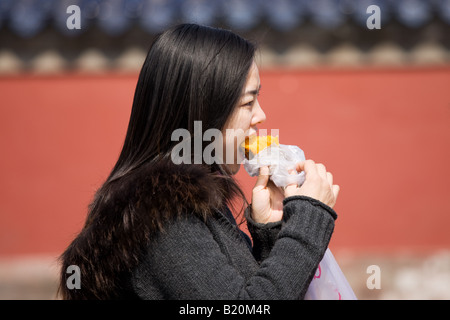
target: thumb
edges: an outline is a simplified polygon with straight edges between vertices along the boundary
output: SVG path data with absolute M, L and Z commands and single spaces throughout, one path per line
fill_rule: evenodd
M 266 187 L 269 180 L 269 174 L 270 172 L 268 167 L 266 166 L 260 168 L 259 173 L 254 189 L 256 191 L 255 189 L 259 190 L 264 188 Z
M 301 172 L 305 170 L 305 162 L 307 161 L 303 161 L 296 163 L 296 170 L 297 172 Z

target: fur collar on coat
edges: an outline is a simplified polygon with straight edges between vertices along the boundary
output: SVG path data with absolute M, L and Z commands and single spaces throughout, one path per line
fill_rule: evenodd
M 218 173 L 212 173 L 209 167 L 198 165 L 175 165 L 169 160 L 141 167 L 134 172 L 111 183 L 107 183 L 98 191 L 92 204 L 85 226 L 61 257 L 62 266 L 60 281 L 60 293 L 64 299 L 112 299 L 126 297 L 128 275 L 139 262 L 145 249 L 154 234 L 163 230 L 166 223 L 185 214 L 194 214 L 206 219 L 225 206 L 230 194 L 226 177 Z M 66 282 L 70 274 L 66 273 L 66 268 L 71 265 L 80 266 L 81 289 L 67 289 Z

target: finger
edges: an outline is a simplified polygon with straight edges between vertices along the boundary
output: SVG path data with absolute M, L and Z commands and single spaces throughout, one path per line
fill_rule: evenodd
M 319 163 L 317 164 L 316 165 L 317 171 L 319 175 L 322 179 L 327 179 L 327 173 L 326 168 L 323 164 Z
M 315 163 L 313 160 L 305 160 L 305 161 L 297 163 L 296 169 L 298 173 L 304 171 L 306 175 L 309 172 L 313 173 L 316 172 L 316 168 Z
M 297 184 L 293 183 L 295 184 L 290 184 L 285 187 L 284 190 L 284 196 L 287 197 L 297 194 L 298 187 Z
M 297 174 L 297 171 L 293 168 L 289 169 L 288 170 L 289 175 L 293 175 Z
M 284 196 L 287 197 L 291 196 L 296 194 L 297 188 L 297 186 L 295 185 L 289 185 L 284 188 Z
M 270 172 L 268 167 L 266 166 L 260 168 L 260 171 L 254 187 L 253 190 L 257 189 L 258 190 L 262 189 L 266 187 L 269 180 L 269 174 Z
M 335 199 L 336 200 L 338 196 L 340 189 L 339 185 L 332 185 L 332 191 L 334 195 Z
M 305 161 L 300 162 L 296 163 L 296 164 L 295 168 L 297 172 L 301 172 L 304 171 Z
M 292 183 L 287 185 L 284 189 L 284 194 L 287 198 L 288 195 L 293 195 L 296 190 L 298 186 L 295 182 Z M 296 169 L 291 169 L 287 172 L 291 175 L 295 175 L 299 172 L 296 171 L 299 170 L 299 169 L 297 164 Z
M 334 185 L 333 184 L 333 175 L 329 172 L 326 173 L 327 177 L 327 180 L 330 186 Z

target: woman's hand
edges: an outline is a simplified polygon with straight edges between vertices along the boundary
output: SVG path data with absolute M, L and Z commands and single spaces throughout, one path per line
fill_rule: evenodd
M 336 202 L 338 195 L 340 189 L 338 185 L 333 185 L 333 177 L 331 173 L 326 171 L 326 167 L 322 164 L 317 164 L 312 160 L 307 160 L 297 164 L 296 169 L 297 172 L 305 171 L 305 181 L 300 188 L 294 184 L 286 186 L 284 189 L 277 187 L 269 178 L 269 167 L 262 167 L 252 192 L 252 218 L 259 223 L 264 223 L 275 222 L 281 220 L 283 215 L 283 199 L 290 196 L 301 195 L 310 197 L 320 201 L 333 208 Z
M 262 167 L 252 192 L 252 218 L 258 223 L 266 223 L 280 221 L 283 215 L 283 200 L 285 196 L 282 188 L 277 187 L 269 178 L 269 167 Z
M 301 195 L 310 197 L 320 201 L 332 208 L 333 208 L 336 202 L 340 188 L 338 185 L 333 185 L 333 177 L 331 173 L 326 171 L 326 167 L 322 164 L 317 164 L 312 160 L 307 160 L 297 164 L 296 170 L 298 172 L 305 171 L 305 181 L 300 188 L 296 185 L 289 185 L 285 187 L 284 192 L 286 197 L 297 195 Z

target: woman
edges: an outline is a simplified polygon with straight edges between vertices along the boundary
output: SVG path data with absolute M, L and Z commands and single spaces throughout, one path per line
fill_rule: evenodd
M 168 30 L 157 37 L 150 49 L 139 76 L 128 128 L 122 151 L 116 164 L 106 181 L 94 196 L 84 228 L 61 256 L 62 265 L 59 291 L 64 299 L 110 299 L 131 298 L 154 299 L 298 299 L 303 297 L 332 236 L 336 214 L 333 209 L 339 189 L 324 166 L 310 160 L 298 164 L 297 171 L 306 171 L 306 180 L 302 186 L 291 185 L 282 190 L 269 181 L 268 168 L 262 168 L 252 194 L 252 203 L 244 212 L 253 242 L 239 229 L 228 207 L 237 197 L 246 200 L 232 177 L 239 169 L 237 156 L 225 156 L 245 139 L 244 135 L 235 135 L 231 140 L 225 133 L 228 128 L 249 135 L 256 133 L 256 126 L 266 119 L 257 99 L 260 87 L 258 69 L 254 61 L 255 46 L 230 31 L 191 24 L 182 24 Z M 234 161 L 220 161 L 210 164 L 174 164 L 172 151 L 179 141 L 173 141 L 172 132 L 183 127 L 194 136 L 198 122 L 202 131 L 219 128 L 223 134 L 223 157 Z M 65 284 L 69 276 L 66 271 L 71 264 L 80 267 L 81 289 L 71 289 Z M 192 147 L 192 160 L 199 147 Z

